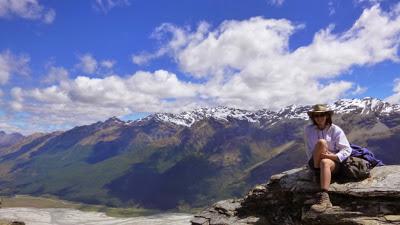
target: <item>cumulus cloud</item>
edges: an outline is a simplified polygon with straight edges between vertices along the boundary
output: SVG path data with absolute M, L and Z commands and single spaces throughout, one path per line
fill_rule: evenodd
M 49 67 L 47 75 L 42 82 L 50 84 L 54 83 L 58 83 L 64 80 L 67 80 L 69 75 L 69 74 L 68 70 L 62 67 L 50 66 L 52 67 Z
M 182 28 L 171 24 L 164 24 L 155 30 L 156 36 L 160 39 L 169 34 L 169 41 L 153 54 L 148 53 L 152 58 L 161 55 L 169 55 L 173 57 L 184 72 L 193 78 L 205 81 L 200 91 L 201 95 L 220 104 L 251 108 L 277 108 L 291 104 L 310 104 L 323 101 L 328 102 L 353 93 L 359 93 L 364 90 L 355 84 L 340 79 L 340 75 L 349 70 L 354 66 L 372 65 L 387 60 L 398 61 L 398 56 L 400 28 L 400 10 L 385 12 L 377 5 L 365 10 L 360 17 L 349 30 L 342 33 L 334 33 L 333 25 L 321 30 L 315 34 L 311 44 L 289 51 L 289 40 L 291 35 L 304 26 L 294 24 L 290 21 L 283 19 L 278 20 L 257 17 L 242 21 L 226 21 L 212 31 L 207 23 L 200 24 L 196 30 L 191 31 L 186 27 Z
M 56 13 L 53 9 L 45 7 L 40 4 L 38 0 L 0 0 L 0 17 L 7 18 L 15 17 L 19 17 L 30 20 L 40 20 L 48 24 L 52 23 L 55 19 Z
M 9 121 L 7 117 L 1 117 L 0 115 L 0 123 L 1 131 L 6 131 L 8 133 L 18 132 L 19 133 L 25 133 L 23 132 L 25 131 L 20 128 L 9 123 Z
M 283 4 L 285 0 L 269 0 L 269 2 L 268 0 L 269 4 L 276 6 L 280 6 L 283 5 Z
M 139 65 L 144 65 L 148 63 L 148 62 L 152 60 L 160 57 L 164 55 L 167 52 L 162 49 L 158 51 L 157 52 L 152 54 L 150 53 L 145 52 L 140 54 L 133 54 L 131 58 L 133 63 Z
M 105 68 L 108 69 L 112 69 L 116 63 L 114 60 L 105 60 L 101 61 L 100 65 Z
M 185 80 L 173 73 L 163 70 L 153 72 L 139 71 L 129 76 L 109 75 L 102 78 L 83 76 L 62 79 L 57 83 L 44 88 L 28 89 L 13 89 L 11 95 L 13 99 L 11 108 L 27 112 L 37 121 L 50 120 L 57 124 L 85 124 L 113 116 L 121 116 L 136 112 L 177 112 L 201 106 L 223 105 L 251 109 L 258 109 L 262 108 L 275 109 L 292 104 L 313 104 L 317 102 L 330 102 L 339 98 L 362 93 L 365 89 L 354 83 L 346 81 L 344 73 L 356 66 L 369 66 L 387 60 L 398 62 L 400 27 L 400 10 L 384 11 L 378 5 L 365 10 L 350 29 L 341 33 L 335 33 L 333 25 L 325 28 L 315 34 L 310 44 L 294 49 L 289 49 L 289 41 L 293 33 L 305 26 L 283 19 L 270 19 L 256 17 L 241 21 L 229 20 L 212 29 L 209 24 L 202 22 L 193 30 L 187 27 L 179 27 L 172 24 L 163 24 L 155 30 L 153 37 L 165 43 L 153 53 L 146 53 L 153 58 L 164 56 L 173 57 L 186 78 Z M 98 62 L 92 55 L 86 54 L 86 58 L 82 57 L 80 65 L 90 73 L 103 66 L 102 61 Z M 400 82 L 396 81 L 394 92 L 400 92 Z
M 27 75 L 29 72 L 28 64 L 30 60 L 29 56 L 23 55 L 16 55 L 12 53 L 9 51 L 3 51 L 0 55 L 0 85 L 7 83 L 9 80 L 11 75 L 14 74 Z
M 175 99 L 180 99 L 179 104 L 186 101 L 190 105 L 192 100 L 196 95 L 197 85 L 185 82 L 179 81 L 176 75 L 163 70 L 160 70 L 153 73 L 140 71 L 130 76 L 122 77 L 114 75 L 103 78 L 92 78 L 84 76 L 80 76 L 74 79 L 65 79 L 58 84 L 49 86 L 45 88 L 23 89 L 19 87 L 14 87 L 10 93 L 12 100 L 10 103 L 10 108 L 15 111 L 20 111 L 29 112 L 30 115 L 43 123 L 50 120 L 56 124 L 65 124 L 69 123 L 78 124 L 85 124 L 102 120 L 111 116 L 122 116 L 135 112 L 156 111 L 176 111 L 178 108 Z
M 154 53 L 144 52 L 137 54 L 132 54 L 132 61 L 134 64 L 141 65 L 147 64 L 150 61 L 168 54 L 173 57 L 187 45 L 191 41 L 202 40 L 208 31 L 209 27 L 209 23 L 201 22 L 198 27 L 196 32 L 191 33 L 189 28 L 181 28 L 169 23 L 165 23 L 155 29 L 151 36 L 153 38 L 161 42 L 168 42 Z M 167 41 L 165 36 L 171 36 L 171 38 Z
M 129 0 L 95 0 L 93 6 L 94 9 L 98 11 L 100 11 L 104 13 L 107 13 L 112 9 L 116 7 L 118 7 L 129 6 L 130 4 Z
M 54 19 L 55 21 L 56 14 L 55 10 L 51 9 L 44 15 L 43 20 L 43 22 L 47 24 L 49 24 L 53 23 Z
M 86 54 L 78 56 L 79 62 L 76 66 L 79 69 L 83 72 L 87 74 L 91 74 L 104 73 L 110 72 L 116 63 L 116 61 L 114 60 L 109 59 L 100 61 L 100 62 L 90 54 L 86 52 Z
M 366 87 L 362 87 L 359 85 L 357 85 L 355 89 L 352 93 L 352 95 L 357 95 L 362 94 L 366 92 L 368 88 Z
M 387 101 L 391 103 L 400 104 L 400 78 L 398 78 L 394 80 L 393 85 L 393 89 L 392 89 L 394 93 L 390 96 L 385 99 L 385 101 Z
M 80 62 L 76 66 L 84 72 L 89 74 L 95 72 L 98 66 L 97 60 L 90 54 L 85 54 L 78 57 Z

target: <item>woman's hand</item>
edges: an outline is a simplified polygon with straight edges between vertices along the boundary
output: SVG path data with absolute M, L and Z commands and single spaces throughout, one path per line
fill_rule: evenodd
M 328 151 L 326 152 L 321 154 L 321 159 L 325 159 L 324 158 L 332 160 L 336 162 L 340 161 L 339 160 L 338 156 L 337 155 L 332 153 Z

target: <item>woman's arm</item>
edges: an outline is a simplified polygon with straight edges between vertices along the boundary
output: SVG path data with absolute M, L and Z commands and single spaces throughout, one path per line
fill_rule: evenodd
M 334 135 L 333 135 L 335 143 L 336 149 L 338 149 L 338 151 L 335 155 L 337 156 L 339 161 L 341 162 L 348 158 L 351 154 L 352 150 L 348 141 L 347 137 L 346 137 L 344 132 L 340 127 L 336 126 L 334 131 Z

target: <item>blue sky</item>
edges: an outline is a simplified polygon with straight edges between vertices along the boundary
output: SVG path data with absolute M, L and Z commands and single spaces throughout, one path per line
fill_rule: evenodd
M 125 119 L 139 118 L 154 112 L 178 112 L 199 107 L 211 107 L 221 105 L 252 110 L 264 108 L 275 110 L 291 104 L 313 104 L 317 102 L 332 102 L 341 98 L 361 98 L 370 96 L 394 103 L 400 103 L 400 72 L 399 55 L 400 33 L 400 5 L 398 1 L 380 0 L 308 0 L 304 1 L 286 0 L 205 0 L 201 1 L 179 0 L 90 0 L 82 1 L 60 0 L 0 0 L 0 130 L 28 134 L 39 131 L 63 130 L 116 116 Z

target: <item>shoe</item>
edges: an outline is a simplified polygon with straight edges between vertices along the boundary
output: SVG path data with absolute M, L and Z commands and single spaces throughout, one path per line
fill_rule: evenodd
M 315 211 L 313 212 L 321 213 L 325 211 L 327 209 L 332 207 L 332 204 L 330 200 L 329 195 L 327 192 L 320 192 L 318 193 L 317 194 L 317 203 L 311 206 L 311 210 Z

